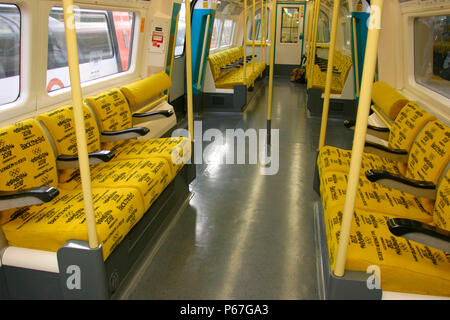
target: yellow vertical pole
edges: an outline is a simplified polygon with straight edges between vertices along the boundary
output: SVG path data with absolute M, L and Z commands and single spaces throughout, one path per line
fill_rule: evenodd
M 244 50 L 243 58 L 244 56 L 243 75 L 243 83 L 246 87 L 247 85 L 247 74 L 246 76 L 247 68 L 247 64 L 246 60 L 247 52 L 247 21 L 248 17 L 247 10 L 247 0 L 244 0 L 244 30 L 243 41 L 244 45 L 243 52 Z
M 379 39 L 381 28 L 381 18 L 383 10 L 384 0 L 372 0 L 369 27 L 362 79 L 359 104 L 355 130 L 347 189 L 338 249 L 334 274 L 339 277 L 344 276 L 347 251 L 351 228 L 357 190 L 359 182 L 359 178 L 362 158 L 367 130 L 368 117 L 370 112 L 371 96 L 376 69 Z
M 175 57 L 174 56 L 176 46 L 176 42 L 178 31 L 178 26 L 180 13 L 178 13 L 176 20 L 175 32 L 174 34 L 173 45 L 171 55 L 171 62 L 169 74 L 170 79 L 172 79 L 172 75 L 174 60 Z M 170 86 L 167 90 L 167 101 L 171 100 L 170 99 Z
M 80 171 L 85 212 L 88 236 L 89 247 L 93 249 L 99 246 L 93 202 L 90 171 L 89 164 L 86 134 L 82 101 L 82 94 L 80 80 L 79 64 L 74 13 L 73 0 L 63 0 L 63 7 L 66 42 L 71 89 L 74 117 L 76 132 L 77 147 L 80 167 Z
M 261 4 L 260 23 L 260 61 L 262 64 L 263 60 L 263 39 L 264 21 L 264 1 L 262 0 L 260 0 Z
M 190 1 L 186 1 L 185 3 L 186 13 L 185 17 L 186 21 L 186 65 L 187 87 L 187 97 L 188 125 L 188 129 L 191 142 L 194 138 L 193 113 L 193 97 L 192 66 L 192 62 L 191 29 L 191 14 Z
M 312 39 L 311 57 L 310 64 L 310 69 L 308 81 L 308 87 L 309 89 L 312 85 L 312 81 L 314 69 L 315 62 L 316 46 L 317 41 L 318 23 L 319 16 L 320 10 L 320 0 L 315 0 L 315 2 L 317 1 L 315 9 L 313 22 Z
M 277 1 L 273 0 L 272 6 L 271 25 L 271 31 L 270 35 L 271 43 L 270 66 L 269 81 L 268 104 L 267 124 L 268 142 L 268 146 L 271 142 L 270 140 L 271 126 L 271 120 L 273 97 L 273 89 L 274 67 L 276 41 L 275 37 L 276 25 L 275 25 L 277 10 Z
M 311 53 L 310 55 L 312 42 L 311 40 L 312 36 L 313 21 L 314 17 L 315 7 L 316 1 L 314 1 L 311 6 L 308 16 L 308 21 L 307 40 L 307 52 L 306 71 L 306 76 L 308 79 L 309 73 L 309 69 L 311 58 Z
M 255 25 L 256 5 L 255 0 L 253 0 L 252 3 L 253 7 L 252 5 L 252 73 L 254 72 L 255 62 L 255 32 L 256 34 L 255 27 L 256 27 Z
M 268 18 L 267 13 L 268 13 L 267 9 L 268 7 L 267 0 L 265 1 L 264 12 L 264 27 L 263 31 L 264 37 L 263 36 L 264 42 L 264 63 L 267 64 L 267 39 L 266 41 L 267 35 L 268 22 Z
M 357 95 L 359 98 L 360 90 L 359 73 L 358 50 L 358 46 L 357 48 L 358 40 L 357 42 L 356 23 L 356 19 L 354 18 L 352 18 L 353 30 L 353 45 L 354 51 L 355 63 L 354 68 L 356 77 L 355 82 L 356 82 L 355 86 L 356 86 Z
M 326 135 L 327 124 L 329 109 L 331 90 L 334 61 L 336 41 L 338 22 L 339 18 L 340 0 L 335 0 L 334 3 L 332 23 L 331 36 L 329 51 L 327 72 L 323 106 L 321 128 L 320 136 L 319 141 L 319 150 L 321 150 L 325 143 Z

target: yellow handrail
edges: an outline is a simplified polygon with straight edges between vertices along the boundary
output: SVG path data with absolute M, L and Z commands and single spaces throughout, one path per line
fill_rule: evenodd
M 338 277 L 343 277 L 345 272 L 345 265 L 355 203 L 359 180 L 362 158 L 367 130 L 368 118 L 370 112 L 371 96 L 375 75 L 380 32 L 381 30 L 381 17 L 383 10 L 384 0 L 373 0 L 371 4 L 371 10 L 363 72 L 361 87 L 361 94 L 358 107 L 358 111 L 355 130 L 347 189 L 338 249 L 334 273 Z
M 355 86 L 356 86 L 357 95 L 359 98 L 360 91 L 359 74 L 358 55 L 357 39 L 356 26 L 356 20 L 353 16 L 352 20 L 353 28 L 353 34 L 354 42 L 353 40 L 354 53 L 354 57 L 355 63 L 354 68 L 356 77 L 355 78 L 356 82 Z
M 186 0 L 186 6 L 185 4 L 186 12 L 186 69 L 187 91 L 188 127 L 191 142 L 194 138 L 193 115 L 193 93 L 192 70 L 192 57 L 191 24 L 191 13 L 190 2 Z
M 86 134 L 82 101 L 82 94 L 80 80 L 79 64 L 74 13 L 73 0 L 63 0 L 64 21 L 66 42 L 71 89 L 73 109 L 76 132 L 77 146 L 80 168 L 80 173 L 82 185 L 82 189 L 88 236 L 89 247 L 93 249 L 99 246 L 92 195 L 91 178 L 89 164 Z
M 278 1 L 274 0 L 273 3 L 271 21 L 272 21 L 271 28 L 271 36 L 270 34 L 271 42 L 270 67 L 269 81 L 268 104 L 268 112 L 267 117 L 268 125 L 270 126 L 272 110 L 273 90 L 273 79 L 274 71 L 275 49 L 275 27 L 276 29 L 275 23 L 277 7 L 276 8 L 277 2 Z M 267 133 L 270 134 L 270 132 Z
M 200 68 L 197 83 L 197 88 L 199 91 L 201 87 L 202 75 L 203 75 L 204 61 L 206 53 L 206 46 L 208 38 L 209 32 L 209 28 L 211 15 L 209 13 L 207 16 L 205 32 L 203 42 L 202 53 L 200 63 Z
M 244 0 L 244 34 L 243 39 L 244 43 L 243 48 L 244 53 L 243 56 L 243 83 L 246 87 L 247 83 L 247 78 L 246 74 L 247 66 L 247 57 L 246 59 L 247 53 L 247 40 L 246 42 L 247 36 L 247 15 L 248 17 L 247 10 L 247 0 Z
M 255 0 L 253 0 L 252 5 L 252 63 L 252 72 L 254 72 L 255 62 L 254 64 L 255 54 L 255 25 L 256 5 Z
M 331 36 L 330 46 L 328 58 L 328 63 L 326 79 L 325 92 L 323 105 L 322 116 L 321 129 L 319 141 L 319 151 L 325 145 L 326 133 L 329 110 L 331 87 L 333 71 L 335 50 L 336 44 L 337 30 L 338 20 L 339 18 L 340 0 L 335 0 L 334 2 L 332 23 Z

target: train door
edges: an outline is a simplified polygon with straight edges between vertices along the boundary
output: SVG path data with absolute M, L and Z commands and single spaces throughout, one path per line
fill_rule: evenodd
M 306 4 L 290 3 L 279 3 L 277 6 L 277 14 L 276 25 L 277 29 L 276 36 L 276 52 L 275 65 L 281 65 L 298 66 L 301 62 L 301 58 L 303 54 L 303 48 L 305 25 L 304 27 L 305 19 Z

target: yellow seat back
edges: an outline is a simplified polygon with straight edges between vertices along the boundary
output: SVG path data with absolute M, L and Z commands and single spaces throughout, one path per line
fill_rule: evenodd
M 437 196 L 434 208 L 433 217 L 434 223 L 440 228 L 445 230 L 450 231 L 450 169 L 442 180 L 438 189 Z
M 436 120 L 424 127 L 424 128 L 414 142 L 409 155 L 407 166 L 406 176 L 412 179 L 424 181 L 431 181 L 437 185 L 450 159 L 450 129 L 441 122 Z
M 436 117 L 424 110 L 414 102 L 409 102 L 399 113 L 390 130 L 389 141 L 390 147 L 394 149 L 401 149 L 409 151 L 415 139 L 424 126 L 431 121 L 436 120 Z
M 36 116 L 36 119 L 43 123 L 52 137 L 54 146 L 56 150 L 57 156 L 73 156 L 78 154 L 76 136 L 75 124 L 73 112 L 73 108 L 70 104 L 59 108 L 53 111 L 42 114 Z M 100 135 L 96 120 L 90 109 L 85 105 L 83 105 L 87 143 L 89 153 L 95 152 L 101 150 L 100 139 Z
M 58 181 L 58 174 L 56 168 L 55 156 L 51 145 L 43 130 L 36 120 L 32 119 L 28 119 L 0 129 L 0 191 L 15 191 L 35 188 L 43 186 L 53 187 L 57 187 Z
M 94 97 L 89 97 L 85 99 L 85 102 L 92 108 L 99 123 L 100 128 L 102 132 L 118 131 L 133 128 L 132 120 L 132 116 L 130 108 L 126 98 L 119 89 L 112 89 L 112 90 L 102 93 Z

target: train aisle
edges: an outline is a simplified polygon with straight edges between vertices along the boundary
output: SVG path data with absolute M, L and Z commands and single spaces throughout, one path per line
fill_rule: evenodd
M 197 165 L 197 178 L 191 186 L 192 196 L 188 204 L 181 210 L 164 236 L 159 246 L 150 254 L 119 299 L 185 299 L 189 300 L 214 299 L 319 299 L 317 284 L 313 204 L 319 198 L 312 190 L 315 157 L 320 127 L 320 118 L 308 118 L 306 107 L 306 90 L 304 85 L 290 83 L 288 79 L 275 78 L 272 127 L 280 130 L 279 173 L 271 176 L 260 175 L 260 165 Z M 266 129 L 267 87 L 265 83 L 242 114 L 212 114 L 201 117 L 204 132 L 209 128 L 217 128 L 223 132 L 227 129 Z M 353 135 L 343 128 L 342 121 L 330 120 L 327 143 L 350 149 Z M 224 157 L 224 148 L 209 148 L 205 157 Z M 205 147 L 211 142 L 204 142 Z

